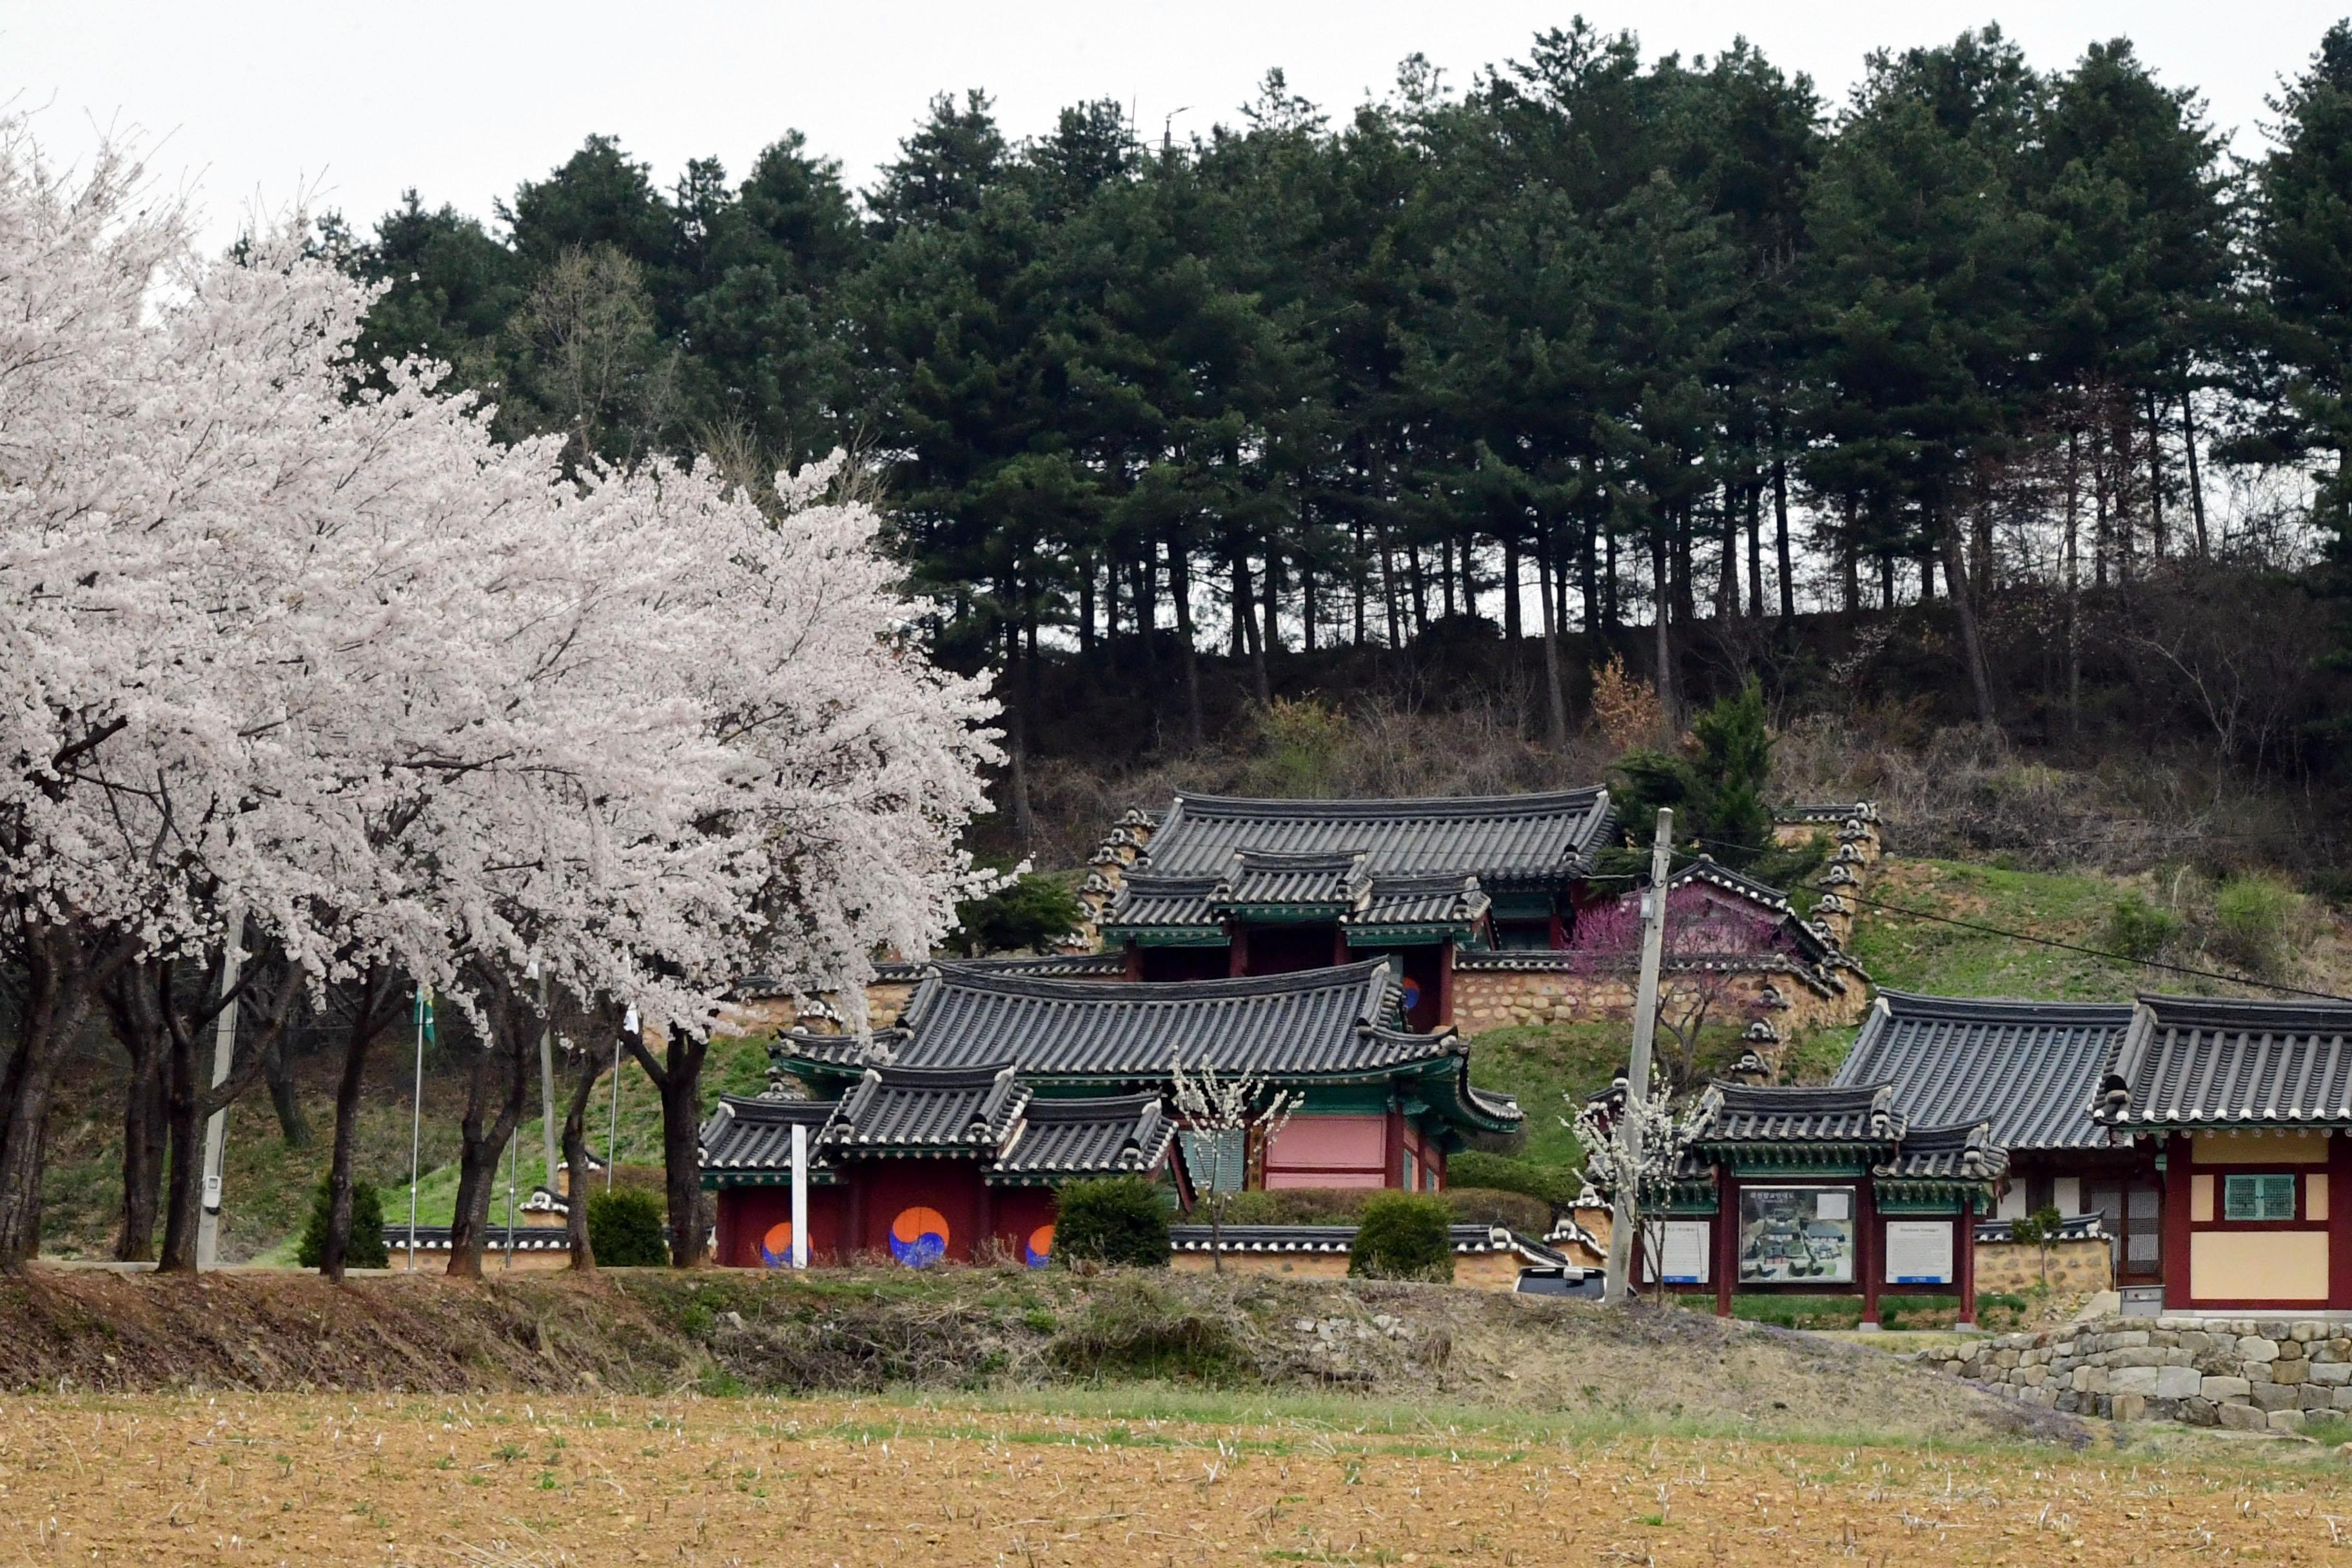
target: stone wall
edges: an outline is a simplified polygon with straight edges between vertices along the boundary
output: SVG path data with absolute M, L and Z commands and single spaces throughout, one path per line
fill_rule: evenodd
M 2002 1335 L 1972 1345 L 1958 1357 L 1943 1350 L 1922 1352 L 1919 1360 L 2044 1407 L 2122 1420 L 2163 1419 L 2242 1430 L 2298 1430 L 2312 1415 L 2352 1411 L 2352 1325 L 2267 1317 L 2237 1318 L 2167 1316 L 2155 1319 L 2105 1317 L 2043 1332 Z
M 1223 1258 L 1226 1273 L 1285 1275 L 1297 1278 L 1337 1279 L 1348 1276 L 1349 1256 L 1337 1253 L 1279 1253 L 1227 1251 Z M 1454 1283 L 1460 1287 L 1507 1292 L 1515 1291 L 1523 1262 L 1517 1252 L 1498 1251 L 1483 1253 L 1456 1254 Z M 1207 1273 L 1214 1267 L 1209 1253 L 1186 1251 L 1172 1255 L 1170 1267 L 1177 1272 Z
M 1557 1025 L 1630 1019 L 1637 977 L 1632 970 L 1580 973 L 1565 967 L 1457 968 L 1453 983 L 1454 1026 L 1466 1036 L 1519 1025 Z M 1732 1016 L 1751 1011 L 1769 1021 L 1784 1041 L 1798 1031 L 1857 1022 L 1870 1003 L 1869 990 L 1859 973 L 1841 976 L 1842 985 L 1822 986 L 1777 963 L 1773 967 L 1741 971 L 1727 975 L 1727 996 L 1717 1006 L 1717 1016 Z
M 2047 1282 L 2055 1295 L 2086 1295 L 2113 1288 L 2111 1243 L 2103 1238 L 2058 1242 L 2050 1248 Z M 1978 1243 L 1975 1254 L 1975 1281 L 1978 1291 L 2022 1294 L 2040 1286 L 2044 1279 L 2039 1247 L 2011 1243 Z

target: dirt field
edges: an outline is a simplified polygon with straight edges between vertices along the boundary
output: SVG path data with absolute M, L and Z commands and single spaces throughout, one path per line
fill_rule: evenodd
M 1131 1390 L 1068 1399 L 1087 1415 L 979 1402 L 504 1397 L 453 1400 L 286 1394 L 9 1399 L 0 1409 L 0 1555 L 25 1562 L 438 1564 L 1139 1564 L 1214 1563 L 1785 1564 L 1820 1562 L 2124 1564 L 2238 1559 L 2315 1563 L 2352 1561 L 2352 1469 L 2311 1446 L 2085 1450 L 2012 1444 L 1949 1448 L 1633 1435 L 1333 1401 L 1273 1414 Z

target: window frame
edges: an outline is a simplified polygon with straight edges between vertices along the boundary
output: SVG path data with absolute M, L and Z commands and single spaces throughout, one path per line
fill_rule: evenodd
M 2240 1169 L 2215 1173 L 2221 1178 L 2214 1207 L 2215 1224 L 2237 1227 L 2304 1224 L 2305 1207 L 2305 1184 L 2301 1178 L 2304 1173 L 2292 1169 Z M 2281 1215 L 2265 1211 L 2245 1217 L 2232 1215 L 2230 1194 L 2232 1183 L 2267 1184 L 2285 1181 L 2289 1198 L 2288 1212 Z M 2265 1190 L 2258 1184 L 2255 1189 L 2258 1196 Z

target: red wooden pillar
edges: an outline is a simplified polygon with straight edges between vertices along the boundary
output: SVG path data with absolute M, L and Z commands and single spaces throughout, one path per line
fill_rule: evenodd
M 1248 973 L 1248 929 L 1235 921 L 1228 925 L 1229 938 L 1229 976 L 1241 977 Z
M 2193 1305 L 2190 1292 L 2191 1141 L 2187 1134 L 2173 1134 L 2166 1140 L 2162 1219 L 2162 1265 L 2166 1310 L 2173 1311 L 2189 1310 Z
M 975 1261 L 988 1241 L 995 1239 L 995 1218 L 992 1189 L 983 1178 L 978 1184 L 978 1193 L 975 1202 L 975 1219 L 971 1256 Z
M 1454 966 L 1455 944 L 1449 937 L 1441 946 L 1436 1025 L 1442 1028 L 1452 1025 L 1454 1021 Z
M 1384 1130 L 1384 1172 L 1381 1184 L 1388 1188 L 1400 1188 L 1402 1184 L 1402 1172 L 1404 1145 L 1404 1120 L 1400 1100 L 1392 1094 L 1389 1101 Z
M 1332 963 L 1335 967 L 1346 965 L 1350 961 L 1351 955 L 1348 941 L 1348 933 L 1345 926 L 1335 926 Z
M 1129 982 L 1139 982 L 1142 978 L 1142 962 L 1139 943 L 1131 941 L 1125 944 L 1125 979 Z
M 847 1222 L 843 1250 L 845 1263 L 854 1262 L 857 1253 L 867 1249 L 865 1229 L 866 1215 L 865 1169 L 853 1165 L 843 1172 L 844 1184 L 847 1188 Z
M 1861 1323 L 1868 1329 L 1879 1325 L 1879 1299 L 1883 1264 L 1883 1236 L 1875 1207 L 1874 1184 L 1866 1173 L 1853 1187 L 1856 1226 L 1856 1247 L 1855 1266 L 1860 1275 L 1864 1302 Z
M 2339 1310 L 2352 1305 L 2352 1140 L 2338 1131 L 2328 1132 L 2327 1230 L 2329 1252 L 2329 1308 Z
M 1959 1296 L 1958 1321 L 1962 1325 L 1974 1326 L 1976 1322 L 1974 1256 L 1975 1237 L 1975 1198 L 1964 1200 L 1962 1211 L 1955 1222 L 1956 1275 Z
M 1718 1206 L 1711 1237 L 1717 1316 L 1730 1318 L 1738 1270 L 1738 1194 L 1737 1179 L 1727 1165 L 1720 1168 L 1718 1177 Z

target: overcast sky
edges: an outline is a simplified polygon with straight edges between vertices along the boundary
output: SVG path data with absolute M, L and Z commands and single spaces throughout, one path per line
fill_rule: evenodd
M 210 237 L 225 240 L 256 201 L 275 208 L 306 189 L 363 229 L 407 187 L 488 217 L 492 199 L 555 164 L 589 132 L 613 132 L 667 184 L 688 157 L 716 154 L 738 175 L 761 146 L 793 127 L 863 186 L 940 90 L 985 87 L 1010 136 L 1039 132 L 1064 103 L 1108 97 L 1129 104 L 1150 134 L 1173 111 L 1179 135 L 1231 117 L 1270 66 L 1286 69 L 1293 89 L 1338 111 L 1384 89 L 1405 55 L 1423 52 L 1458 86 L 1574 14 L 1574 7 L 1496 0 L 1303 4 L 1294 0 L 1191 0 L 1181 5 L 1018 0 L 1012 4 L 642 3 L 411 0 L 401 5 L 283 0 L 0 0 L 0 100 L 36 112 L 37 133 L 54 153 L 79 153 L 109 123 L 144 133 L 155 171 L 198 195 Z M 1869 49 L 1945 41 L 1965 27 L 1998 20 L 2041 68 L 2064 66 L 2091 40 L 2127 34 L 2168 83 L 2194 85 L 2244 154 L 2261 148 L 2254 125 L 2281 73 L 2299 69 L 2347 0 L 2011 4 L 1690 0 L 1602 1 L 1581 7 L 1598 26 L 1637 30 L 1646 53 L 1712 54 L 1743 32 L 1782 68 L 1808 72 L 1835 102 Z

